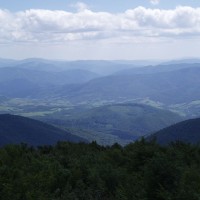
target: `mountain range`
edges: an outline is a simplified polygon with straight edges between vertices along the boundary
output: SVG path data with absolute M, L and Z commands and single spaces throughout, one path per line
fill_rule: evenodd
M 0 113 L 9 113 L 32 117 L 57 126 L 77 136 L 90 141 L 96 140 L 101 144 L 112 144 L 118 141 L 121 145 L 135 140 L 139 137 L 154 132 L 188 118 L 200 116 L 200 91 L 199 87 L 200 83 L 200 63 L 198 59 L 193 60 L 173 61 L 162 63 L 158 63 L 138 61 L 53 61 L 41 59 L 28 59 L 19 61 L 0 59 Z
M 86 101 L 89 102 L 108 101 L 112 101 L 116 102 L 125 101 L 142 98 L 148 98 L 154 101 L 158 101 L 165 104 L 175 104 L 194 101 L 192 100 L 200 99 L 200 87 L 199 89 L 200 81 L 200 67 L 191 67 L 173 71 L 148 74 L 113 75 L 94 79 L 86 83 L 72 87 L 68 86 L 63 87 L 59 90 L 54 93 L 58 96 L 63 96 L 73 102 L 82 102 Z
M 172 104 L 188 103 L 192 101 L 200 99 L 200 94 L 198 85 L 200 84 L 200 63 L 192 64 L 188 63 L 140 67 L 134 67 L 134 65 L 129 63 L 124 64 L 119 62 L 99 61 L 75 61 L 70 64 L 71 68 L 66 67 L 65 70 L 59 71 L 51 71 L 52 66 L 54 66 L 56 70 L 56 61 L 51 63 L 43 60 L 39 62 L 39 60 L 33 61 L 28 60 L 29 64 L 22 60 L 20 65 L 13 66 L 0 68 L 0 86 L 1 96 L 29 98 L 59 98 L 66 99 L 72 103 L 80 103 L 84 102 L 89 103 L 108 101 L 116 103 L 148 98 L 154 101 L 160 102 L 167 105 Z M 105 71 L 105 65 L 110 70 L 115 67 L 118 72 L 108 75 L 97 74 L 92 71 L 92 66 L 97 69 Z M 47 72 L 46 67 L 50 65 L 52 65 Z M 124 68 L 124 70 L 119 70 L 119 68 Z M 41 69 L 43 65 L 45 69 Z

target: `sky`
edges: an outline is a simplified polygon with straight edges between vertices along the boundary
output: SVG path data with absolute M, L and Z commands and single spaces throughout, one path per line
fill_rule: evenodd
M 4 58 L 25 59 L 23 58 L 37 57 L 49 59 L 76 60 L 119 60 L 172 59 L 199 57 L 200 47 L 200 0 L 169 0 L 93 0 L 76 1 L 68 0 L 0 0 L 0 57 Z

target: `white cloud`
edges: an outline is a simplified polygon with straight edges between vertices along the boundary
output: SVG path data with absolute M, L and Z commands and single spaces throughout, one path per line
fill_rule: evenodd
M 0 10 L 0 43 L 10 43 L 14 42 L 33 43 L 62 43 L 70 41 L 110 39 L 110 41 L 131 42 L 129 41 L 135 42 L 147 40 L 150 38 L 154 38 L 153 42 L 161 38 L 186 37 L 184 36 L 197 37 L 200 33 L 200 8 L 184 7 L 178 7 L 172 10 L 150 9 L 142 7 L 138 7 L 134 9 L 128 10 L 123 13 L 114 14 L 106 12 L 94 12 L 88 9 L 86 5 L 79 3 L 78 5 L 79 9 L 76 13 L 57 10 L 36 10 L 34 9 L 13 13 L 7 10 Z
M 75 7 L 79 12 L 81 11 L 88 10 L 89 9 L 88 5 L 82 2 L 77 2 L 77 3 L 72 5 L 71 7 Z
M 150 3 L 154 5 L 158 5 L 160 2 L 160 0 L 150 0 Z

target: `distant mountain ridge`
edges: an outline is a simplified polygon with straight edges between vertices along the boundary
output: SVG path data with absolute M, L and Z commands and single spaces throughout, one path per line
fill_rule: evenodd
M 152 65 L 140 67 L 136 67 L 131 69 L 127 69 L 119 71 L 113 75 L 126 75 L 143 74 L 151 74 L 155 73 L 168 72 L 180 70 L 188 68 L 194 68 L 199 67 L 200 69 L 200 61 L 199 59 L 199 63 L 179 63 L 165 64 L 161 64 L 152 66 Z
M 71 91 L 69 86 L 55 94 L 58 96 L 63 96 L 74 102 L 88 101 L 89 102 L 101 101 L 105 100 L 110 101 L 114 100 L 117 101 L 124 101 L 136 99 L 141 98 L 148 98 L 154 101 L 158 101 L 167 104 L 175 104 L 179 103 L 190 102 L 200 98 L 200 78 L 200 67 L 193 67 L 189 68 L 180 69 L 175 71 L 163 72 L 148 74 L 141 74 L 119 75 L 115 75 L 98 78 L 76 87 L 74 87 Z
M 40 71 L 29 69 L 18 68 L 10 67 L 0 68 L 0 95 L 15 98 L 15 97 L 46 98 L 64 98 L 73 103 L 105 101 L 123 102 L 140 98 L 142 99 L 146 98 L 166 104 L 179 104 L 194 101 L 200 99 L 200 87 L 199 89 L 200 81 L 200 64 L 190 64 L 186 65 L 174 65 L 155 67 L 150 67 L 136 68 L 119 72 L 119 73 L 112 75 L 100 77 L 96 74 L 89 71 L 77 69 L 59 72 L 45 71 Z M 19 90 L 19 94 L 15 93 Z
M 148 98 L 151 100 L 160 102 L 166 104 L 177 104 L 190 102 L 200 99 L 200 90 L 198 86 L 200 83 L 200 63 L 193 64 L 189 63 L 182 63 L 163 65 L 140 67 L 134 65 L 134 62 L 112 61 L 52 61 L 40 59 L 29 59 L 20 61 L 7 60 L 9 61 L 2 60 L 2 63 L 16 63 L 8 67 L 0 67 L 0 95 L 15 98 L 22 98 L 26 97 L 31 98 L 59 98 L 66 99 L 72 103 L 83 103 L 81 102 L 91 103 L 105 101 L 123 102 L 131 100 Z M 106 71 L 103 76 L 92 72 L 97 70 L 101 75 L 101 72 Z M 19 94 L 15 93 L 19 90 Z
M 8 144 L 13 144 L 26 143 L 29 145 L 37 146 L 38 145 L 50 145 L 54 144 L 59 141 L 82 142 L 88 141 L 80 137 L 73 135 L 68 132 L 59 129 L 51 125 L 35 120 L 15 115 L 5 114 L 1 114 L 0 117 L 0 146 Z
M 28 69 L 17 67 L 3 67 L 5 68 L 0 68 L 0 82 L 13 80 L 18 79 L 25 79 L 39 85 L 51 84 L 52 85 L 60 85 L 76 83 L 81 83 L 86 82 L 92 79 L 99 77 L 98 74 L 85 70 L 78 69 L 68 70 L 60 72 L 44 71 L 40 70 Z
M 10 97 L 27 97 L 32 96 L 36 97 L 38 93 L 42 91 L 41 90 L 51 91 L 52 87 L 61 85 L 78 84 L 86 82 L 95 78 L 99 77 L 100 76 L 90 71 L 77 69 L 60 72 L 36 70 L 16 67 L 2 67 L 4 68 L 0 68 L 0 95 L 2 95 Z
M 164 62 L 161 64 L 167 64 L 165 65 L 174 64 L 184 64 L 182 63 L 187 64 L 196 63 L 200 63 L 200 59 L 198 58 L 187 58 L 183 59 L 178 59 Z

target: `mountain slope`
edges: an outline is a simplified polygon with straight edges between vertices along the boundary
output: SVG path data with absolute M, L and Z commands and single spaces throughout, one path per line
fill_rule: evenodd
M 98 75 L 92 72 L 84 70 L 74 69 L 76 70 L 71 70 L 60 72 L 44 71 L 40 71 L 29 69 L 25 69 L 17 67 L 3 67 L 5 68 L 0 68 L 0 95 L 2 95 L 15 98 L 16 97 L 27 97 L 31 96 L 34 98 L 41 93 L 43 93 L 43 91 L 47 91 L 47 93 L 51 92 L 53 86 L 83 83 L 98 77 Z
M 164 110 L 145 105 L 139 104 L 117 104 L 115 105 L 108 105 L 95 108 L 78 113 L 73 116 L 60 119 L 56 120 L 50 120 L 49 122 L 59 126 L 79 130 L 88 131 L 92 134 L 96 134 L 96 140 L 101 143 L 101 135 L 104 134 L 104 143 L 109 143 L 108 139 L 105 134 L 115 136 L 119 138 L 119 143 L 126 140 L 132 141 L 145 134 L 150 133 L 173 124 L 182 120 L 182 118 L 178 115 L 169 111 Z
M 148 137 L 147 138 L 147 139 L 151 139 L 156 138 L 157 142 L 161 144 L 167 144 L 171 142 L 180 141 L 188 143 L 200 143 L 200 118 L 196 118 L 198 119 L 192 119 L 181 122 L 171 126 L 163 129 Z
M 35 120 L 19 116 L 6 114 L 2 114 L 4 115 L 0 115 L 0 146 L 7 144 L 26 143 L 30 145 L 44 145 L 53 144 L 57 142 L 62 140 L 76 142 L 82 141 L 86 141 L 86 140 L 54 127 L 45 123 Z
M 85 70 L 75 69 L 67 70 L 60 72 L 46 71 L 31 69 L 25 69 L 21 65 L 13 67 L 8 67 L 0 68 L 0 82 L 16 80 L 14 79 L 25 79 L 32 82 L 36 83 L 39 85 L 51 84 L 52 85 L 60 85 L 76 83 L 82 83 L 98 77 L 98 75 L 92 72 Z
M 13 79 L 13 80 L 2 82 L 0 82 L 0 95 L 3 96 L 11 97 L 16 98 L 20 98 L 27 97 L 31 95 L 31 96 L 35 96 L 41 89 L 37 84 L 27 80 L 28 79 Z
M 70 90 L 70 87 L 63 88 L 63 90 L 58 92 L 56 96 L 63 96 L 74 102 L 81 102 L 88 101 L 86 102 L 104 101 L 102 100 L 119 102 L 125 100 L 129 100 L 141 98 L 149 98 L 154 101 L 158 101 L 167 104 L 175 104 L 179 103 L 190 102 L 197 99 L 200 99 L 200 78 L 200 67 L 195 67 L 193 68 L 188 68 L 170 72 L 147 74 L 121 75 L 113 76 L 109 76 L 95 79 L 88 82 L 80 86 L 75 87 Z

